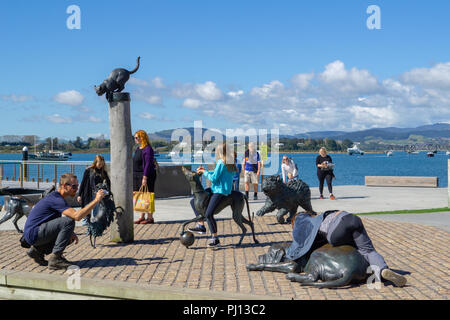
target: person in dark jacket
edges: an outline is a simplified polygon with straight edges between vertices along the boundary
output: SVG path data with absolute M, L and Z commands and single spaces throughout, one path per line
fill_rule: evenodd
M 77 200 L 81 205 L 81 207 L 84 207 L 94 199 L 96 194 L 96 185 L 103 183 L 105 180 L 109 191 L 111 187 L 110 179 L 106 170 L 106 166 L 105 161 L 103 156 L 98 154 L 95 157 L 93 162 L 84 172 L 81 184 L 79 188 Z M 92 211 L 92 215 L 94 218 L 97 214 L 99 208 L 98 204 Z M 86 221 L 91 217 L 87 216 L 83 221 L 83 224 L 86 225 Z
M 150 143 L 147 133 L 143 130 L 139 130 L 134 135 L 135 142 L 138 146 L 133 157 L 133 195 L 143 186 L 147 186 L 149 192 L 154 192 L 156 177 L 156 168 L 155 164 L 154 151 Z M 145 219 L 145 212 L 142 212 L 139 219 L 134 222 L 136 224 L 149 224 L 154 223 L 153 212 L 147 212 L 147 219 Z
M 330 194 L 330 199 L 333 200 L 335 199 L 332 188 L 332 179 L 335 178 L 333 171 L 334 166 L 332 162 L 332 158 L 327 154 L 327 149 L 323 147 L 319 149 L 319 154 L 316 158 L 317 174 L 319 181 L 319 185 L 320 199 L 324 199 L 323 195 L 324 181 L 327 181 L 328 190 Z

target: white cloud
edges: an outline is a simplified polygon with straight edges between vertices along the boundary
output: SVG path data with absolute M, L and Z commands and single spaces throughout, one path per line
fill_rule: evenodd
M 333 88 L 338 91 L 352 93 L 359 93 L 374 92 L 380 89 L 377 79 L 366 70 L 354 68 L 347 70 L 343 62 L 338 60 L 325 66 L 325 71 L 319 75 L 319 79 L 324 83 L 331 86 Z
M 156 116 L 147 112 L 143 112 L 138 115 L 139 118 L 144 119 L 151 120 L 156 118 Z
M 154 77 L 156 78 L 152 79 L 152 83 L 154 87 L 158 89 L 162 89 L 166 87 L 165 86 L 162 80 L 162 78 L 158 77 Z
M 93 116 L 89 116 L 88 118 L 88 122 L 99 123 L 104 121 L 100 118 Z
M 420 85 L 427 88 L 435 88 L 446 89 L 450 88 L 450 62 L 445 63 L 440 63 L 430 68 L 417 68 L 403 74 L 401 78 L 406 83 Z
M 194 109 L 198 109 L 202 104 L 202 102 L 200 100 L 188 98 L 183 101 L 182 106 L 183 106 L 187 108 Z
M 208 81 L 203 84 L 199 84 L 195 86 L 196 93 L 200 96 L 199 97 L 203 99 L 212 101 L 221 99 L 223 95 L 220 89 L 218 89 L 216 83 L 215 83 L 211 81 Z
M 314 74 L 312 73 L 304 73 L 302 74 L 298 74 L 294 75 L 291 81 L 294 85 L 296 87 L 300 89 L 305 89 L 309 86 L 311 81 L 314 77 Z
M 146 81 L 138 78 L 132 77 L 131 76 L 128 82 L 130 82 L 129 83 L 137 86 L 146 87 L 150 86 L 150 84 Z
M 1 96 L 3 101 L 10 101 L 16 103 L 17 103 L 25 102 L 30 101 L 35 99 L 31 96 L 23 95 L 18 95 L 12 94 L 10 95 L 5 95 Z
M 227 94 L 229 97 L 236 98 L 243 95 L 244 93 L 244 91 L 243 90 L 240 90 L 236 91 L 231 91 L 227 92 Z
M 57 94 L 53 97 L 53 100 L 61 104 L 64 104 L 72 106 L 78 106 L 82 104 L 84 100 L 84 96 L 79 92 L 75 90 L 68 90 L 70 91 L 61 92 Z
M 71 123 L 73 122 L 72 118 L 68 117 L 64 117 L 58 114 L 55 114 L 51 115 L 45 116 L 45 119 L 53 123 L 58 124 L 66 124 Z
M 252 88 L 251 92 L 250 90 L 250 95 L 259 97 L 260 98 L 264 99 L 273 98 L 279 96 L 280 91 L 284 88 L 284 86 L 280 81 L 276 80 L 274 80 L 268 84 L 264 84 L 262 87 L 258 87 Z
M 153 96 L 142 97 L 143 100 L 149 104 L 158 105 L 162 104 L 162 97 L 153 95 Z
M 253 87 L 249 90 L 221 90 L 215 81 L 196 83 L 178 83 L 172 84 L 164 83 L 157 77 L 147 82 L 138 82 L 138 91 L 135 96 L 148 103 L 162 103 L 163 98 L 179 99 L 181 107 L 197 110 L 207 117 L 219 118 L 243 128 L 279 128 L 287 133 L 323 130 L 353 130 L 385 126 L 398 126 L 402 127 L 418 125 L 425 123 L 446 122 L 450 117 L 450 63 L 442 63 L 429 68 L 413 69 L 395 78 L 377 79 L 370 71 L 354 67 L 348 69 L 342 61 L 336 60 L 324 66 L 321 73 L 296 73 L 285 83 L 276 79 Z M 161 117 L 156 118 L 162 122 Z

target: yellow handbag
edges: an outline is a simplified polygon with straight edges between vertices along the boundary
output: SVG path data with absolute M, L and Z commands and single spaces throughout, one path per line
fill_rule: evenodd
M 134 211 L 142 212 L 146 212 L 153 213 L 155 210 L 154 197 L 154 193 L 148 191 L 148 187 L 146 186 L 141 186 L 140 190 L 133 196 L 133 207 Z

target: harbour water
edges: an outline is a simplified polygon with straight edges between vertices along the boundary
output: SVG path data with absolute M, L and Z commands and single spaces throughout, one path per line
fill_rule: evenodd
M 333 185 L 364 185 L 364 176 L 429 176 L 438 177 L 439 181 L 439 187 L 447 187 L 448 183 L 448 161 L 449 157 L 443 152 L 439 152 L 433 157 L 427 157 L 426 152 L 421 152 L 418 154 L 409 154 L 405 152 L 395 151 L 393 155 L 388 157 L 383 153 L 367 153 L 363 155 L 348 155 L 344 153 L 329 153 L 335 164 L 335 168 L 334 173 L 337 179 L 333 180 Z M 280 166 L 281 164 L 281 159 L 284 154 L 293 159 L 297 165 L 299 170 L 299 177 L 303 180 L 311 187 L 318 187 L 317 170 L 315 164 L 317 153 L 282 153 L 278 154 Z M 83 161 L 92 162 L 96 154 L 92 153 L 76 153 L 71 157 L 70 161 Z M 52 180 L 54 176 L 54 165 L 45 165 L 43 172 L 43 177 Z M 21 160 L 23 155 L 19 154 L 0 154 L 0 160 Z M 70 166 L 61 162 L 58 166 L 58 177 L 61 173 L 70 171 Z M 75 173 L 78 177 L 82 177 L 85 166 L 78 164 L 75 168 Z M 171 162 L 171 158 L 167 157 L 167 153 L 161 153 L 161 155 L 157 158 L 158 162 Z M 12 166 L 4 166 L 3 177 L 12 176 Z M 30 177 L 36 177 L 36 166 L 30 166 Z M 110 161 L 110 153 L 104 153 L 103 155 L 106 161 Z M 281 174 L 281 169 L 277 167 L 277 172 Z M 195 168 L 199 165 L 192 165 Z M 19 177 L 19 172 L 15 174 Z

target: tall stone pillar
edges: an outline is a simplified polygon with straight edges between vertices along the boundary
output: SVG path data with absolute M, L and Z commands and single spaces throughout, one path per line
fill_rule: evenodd
M 130 97 L 129 93 L 123 92 L 121 93 L 112 93 L 109 102 L 110 140 L 111 167 L 110 171 L 111 189 L 113 194 L 116 207 L 120 207 L 123 210 L 117 210 L 122 213 L 118 215 L 116 220 L 111 224 L 111 241 L 128 243 L 134 241 L 133 204 L 132 196 L 133 191 L 132 160 L 132 144 L 133 142 L 131 129 L 130 108 Z

